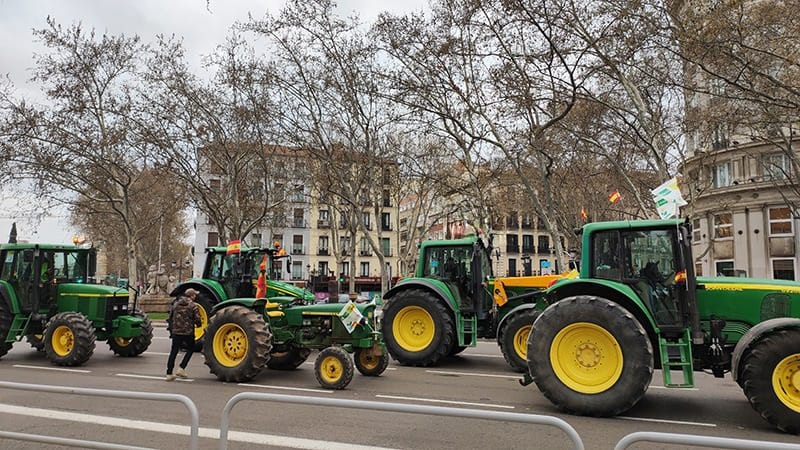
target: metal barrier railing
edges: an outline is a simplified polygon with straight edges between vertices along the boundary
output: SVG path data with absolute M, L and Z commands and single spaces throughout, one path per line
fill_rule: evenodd
M 637 442 L 653 442 L 682 445 L 689 445 L 703 447 L 721 448 L 751 450 L 800 450 L 800 444 L 795 444 L 728 438 L 693 435 L 655 432 L 636 432 L 627 435 L 620 440 L 615 447 L 615 450 L 622 450 Z
M 199 446 L 199 412 L 194 402 L 185 395 L 165 393 L 152 393 L 129 391 L 123 391 L 87 388 L 68 387 L 0 381 L 0 388 L 66 394 L 73 394 L 104 397 L 162 401 L 176 401 L 185 405 L 191 416 L 190 441 L 189 450 L 197 450 Z M 91 441 L 82 441 L 60 437 L 27 435 L 22 433 L 11 433 L 3 432 L 3 436 L 9 437 L 13 435 L 12 439 L 68 445 L 72 447 L 74 443 L 84 443 L 81 445 L 106 445 L 106 447 L 88 447 L 92 448 L 107 448 L 111 449 L 124 448 L 140 448 L 138 447 L 124 447 L 117 444 L 103 443 Z M 47 442 L 38 439 L 48 439 Z
M 156 450 L 151 448 L 145 447 L 132 446 L 102 442 L 74 439 L 59 437 L 45 436 L 22 433 L 0 431 L 0 439 L 6 439 L 10 440 L 34 442 L 48 444 L 54 444 L 80 448 L 84 449 L 121 450 Z
M 570 439 L 577 450 L 584 450 L 584 445 L 576 430 L 562 419 L 550 416 L 470 409 L 394 403 L 374 402 L 359 400 L 337 399 L 303 396 L 295 396 L 279 394 L 243 392 L 233 396 L 226 404 L 222 413 L 220 429 L 219 449 L 227 450 L 227 443 L 230 415 L 234 406 L 241 401 L 249 400 L 267 401 L 320 406 L 350 408 L 416 414 L 444 416 L 501 421 L 507 421 L 552 426 L 561 429 Z

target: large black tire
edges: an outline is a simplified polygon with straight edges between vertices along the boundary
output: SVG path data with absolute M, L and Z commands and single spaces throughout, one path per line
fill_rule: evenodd
M 272 334 L 268 323 L 264 320 L 263 316 L 244 306 L 231 306 L 218 311 L 212 316 L 207 329 L 203 351 L 205 358 L 205 364 L 209 367 L 211 372 L 221 380 L 229 382 L 242 382 L 250 380 L 260 373 L 267 363 L 272 346 Z
M 384 310 L 383 327 L 384 339 L 389 354 L 401 364 L 415 366 L 430 366 L 435 364 L 443 357 L 448 355 L 455 346 L 456 336 L 453 316 L 442 301 L 429 292 L 421 289 L 411 289 L 400 292 L 388 301 Z
M 560 409 L 571 414 L 605 417 L 618 415 L 628 410 L 640 400 L 648 388 L 653 372 L 653 349 L 645 330 L 630 312 L 614 302 L 596 296 L 574 296 L 557 302 L 546 309 L 534 323 L 529 336 L 527 356 L 529 372 L 544 395 Z
M 447 355 L 448 356 L 453 356 L 457 355 L 461 353 L 469 347 L 465 346 L 453 345 Z
M 13 342 L 5 342 L 11 327 L 13 317 L 10 310 L 1 296 L 0 298 L 0 357 L 6 355 L 13 345 Z
M 52 317 L 47 324 L 44 337 L 45 347 L 45 352 L 52 363 L 61 366 L 78 366 L 86 362 L 91 356 L 95 348 L 96 337 L 92 322 L 81 313 L 73 312 L 62 312 Z
M 135 317 L 141 318 L 143 322 L 141 327 L 142 331 L 141 335 L 128 339 L 110 337 L 107 341 L 110 349 L 117 355 L 124 357 L 134 357 L 144 353 L 152 342 L 153 334 L 153 325 L 145 313 L 139 310 L 135 310 L 130 314 Z
M 310 354 L 311 350 L 307 348 L 299 348 L 293 347 L 285 352 L 272 352 L 267 363 L 267 368 L 275 370 L 292 370 L 296 369 L 305 362 Z
M 45 352 L 44 335 L 42 334 L 26 334 L 26 339 L 29 344 L 33 348 L 38 352 L 43 353 Z
M 354 360 L 356 369 L 364 376 L 380 376 L 385 371 L 389 364 L 389 353 L 383 352 L 379 355 L 374 354 L 371 348 L 357 348 L 354 353 Z
M 763 336 L 751 346 L 749 351 L 742 361 L 741 382 L 745 394 L 754 409 L 767 421 L 786 433 L 800 434 L 800 329 L 786 329 L 773 332 Z
M 350 356 L 342 347 L 334 346 L 323 349 L 315 360 L 315 376 L 320 385 L 324 388 L 340 390 L 345 389 L 352 379 L 354 372 L 354 364 Z
M 507 363 L 517 372 L 523 373 L 528 370 L 527 359 L 527 353 L 528 339 L 530 332 L 531 326 L 541 312 L 534 309 L 527 309 L 516 312 L 513 316 L 507 318 L 500 331 L 499 339 L 498 339 L 501 351 Z

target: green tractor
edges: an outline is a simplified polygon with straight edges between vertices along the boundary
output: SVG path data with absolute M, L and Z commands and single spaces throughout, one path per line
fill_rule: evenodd
M 272 247 L 244 247 L 233 253 L 228 253 L 227 247 L 206 247 L 206 258 L 201 278 L 188 280 L 175 288 L 169 295 L 176 297 L 192 287 L 199 292 L 195 300 L 199 306 L 203 326 L 195 329 L 195 339 L 198 345 L 203 342 L 203 337 L 210 313 L 214 306 L 229 299 L 255 297 L 256 293 L 256 285 L 260 271 L 260 265 L 266 256 L 267 263 L 266 272 L 267 298 L 279 296 L 290 297 L 301 303 L 314 303 L 313 294 L 292 284 L 276 280 L 280 275 L 283 261 L 287 261 L 287 271 L 289 267 L 290 256 L 277 244 Z
M 25 337 L 34 348 L 45 353 L 53 364 L 65 366 L 77 366 L 86 362 L 94 352 L 96 339 L 105 340 L 116 355 L 131 357 L 143 353 L 152 342 L 153 326 L 144 313 L 136 309 L 136 298 L 131 308 L 128 289 L 92 284 L 96 265 L 96 250 L 72 245 L 57 245 L 9 242 L 0 246 L 0 357 L 4 356 L 14 344 Z
M 689 222 L 674 220 L 603 222 L 586 224 L 582 229 L 581 273 L 578 278 L 557 281 L 546 293 L 547 307 L 532 325 L 527 350 L 529 374 L 524 382 L 534 382 L 547 398 L 564 412 L 594 416 L 612 416 L 624 413 L 643 397 L 651 381 L 654 369 L 662 369 L 664 387 L 672 388 L 692 388 L 694 371 L 708 371 L 718 378 L 727 373 L 740 385 L 753 408 L 766 420 L 781 430 L 792 434 L 800 431 L 800 284 L 791 281 L 726 277 L 695 277 L 690 241 L 691 233 Z
M 385 304 L 383 322 L 384 339 L 390 355 L 402 365 L 427 366 L 436 364 L 441 358 L 457 354 L 477 343 L 477 338 L 495 338 L 508 364 L 520 373 L 527 370 L 527 343 L 530 327 L 544 305 L 542 299 L 545 288 L 563 275 L 513 277 L 492 279 L 491 274 L 491 246 L 477 236 L 473 235 L 461 239 L 423 241 L 420 246 L 415 276 L 403 279 L 384 295 Z
M 329 389 L 344 389 L 350 382 L 356 369 L 365 376 L 380 376 L 388 366 L 389 358 L 382 341 L 379 325 L 379 300 L 363 303 L 301 305 L 295 297 L 274 297 L 269 299 L 241 298 L 228 300 L 215 306 L 206 332 L 203 348 L 206 364 L 218 379 L 229 382 L 245 382 L 257 376 L 265 367 L 281 370 L 293 370 L 305 362 L 312 350 L 320 350 L 315 362 L 315 376 L 320 385 Z M 348 353 L 354 353 L 354 362 Z

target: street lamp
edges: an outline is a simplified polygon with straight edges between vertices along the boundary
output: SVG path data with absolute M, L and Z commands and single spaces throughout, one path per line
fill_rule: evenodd
M 182 272 L 184 268 L 188 270 L 191 266 L 192 264 L 188 257 L 183 261 L 184 262 L 179 263 L 175 261 L 171 262 L 171 266 L 173 270 L 177 268 L 178 270 L 178 283 L 179 285 L 182 281 Z
M 526 276 L 530 276 L 531 274 L 531 257 L 528 255 L 523 255 L 521 259 L 523 263 L 523 268 L 525 277 Z

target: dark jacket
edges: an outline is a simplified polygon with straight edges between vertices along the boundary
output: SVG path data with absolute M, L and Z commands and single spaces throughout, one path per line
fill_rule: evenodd
M 192 301 L 188 296 L 180 296 L 171 306 L 169 317 L 167 320 L 168 324 L 168 329 L 172 335 L 194 335 L 194 328 L 202 325 L 199 309 L 198 305 Z

